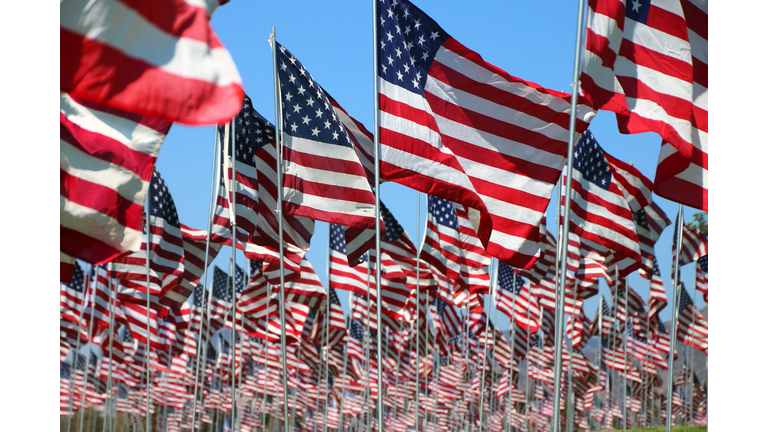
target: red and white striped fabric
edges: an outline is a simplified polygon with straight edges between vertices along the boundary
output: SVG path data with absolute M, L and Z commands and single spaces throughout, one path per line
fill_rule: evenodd
M 653 271 L 649 288 L 648 315 L 650 319 L 651 319 L 667 306 L 667 300 L 666 293 L 660 273 L 658 263 L 654 255 L 653 260 Z
M 459 224 L 454 203 L 447 200 L 428 195 L 427 200 L 427 222 L 420 258 L 428 263 L 441 291 L 448 294 L 445 299 L 461 307 L 461 303 L 456 302 L 457 295 L 453 294 L 462 290 L 464 282 L 461 278 L 463 260 L 462 256 Z
M 697 261 L 696 270 L 696 282 L 695 289 L 703 294 L 704 301 L 708 303 L 708 254 Z
M 76 99 L 65 93 L 60 93 L 60 248 L 63 253 L 97 265 L 108 261 L 125 252 L 138 250 L 141 244 L 144 203 L 158 152 L 171 123 Z
M 103 0 L 96 1 L 76 0 L 62 3 L 60 8 L 61 68 L 60 90 L 84 99 L 174 122 L 196 125 L 203 124 L 221 124 L 232 118 L 239 110 L 244 93 L 240 76 L 229 54 L 213 31 L 209 21 L 209 2 L 175 0 L 159 5 L 150 1 Z
M 662 231 L 671 223 L 664 212 L 660 209 L 656 203 L 653 203 L 647 207 L 634 212 L 634 219 L 639 241 L 642 261 L 639 274 L 646 279 L 652 278 L 655 255 L 655 251 L 654 247 Z
M 693 73 L 693 100 L 694 112 L 691 156 L 687 157 L 670 143 L 663 141 L 659 155 L 654 183 L 654 192 L 663 197 L 708 212 L 708 0 L 682 0 L 681 3 L 685 18 L 692 59 Z
M 142 343 L 146 343 L 148 337 L 147 333 L 148 325 L 147 320 L 149 315 L 149 332 L 150 347 L 157 349 L 164 349 L 163 343 L 158 334 L 159 330 L 158 323 L 158 313 L 150 307 L 148 315 L 146 304 L 123 301 L 121 305 L 124 314 L 125 314 L 132 337 Z
M 681 283 L 680 292 L 680 297 L 678 301 L 678 317 L 677 340 L 685 344 L 707 353 L 708 347 L 708 324 L 699 311 L 688 294 L 684 286 Z
M 681 0 L 649 0 L 626 5 L 621 0 L 590 0 L 587 18 L 587 33 L 581 78 L 583 91 L 596 108 L 616 112 L 620 131 L 626 133 L 657 132 L 687 158 L 691 155 L 699 134 L 706 134 L 707 110 L 694 103 L 700 93 L 694 90 L 694 68 L 686 21 L 700 18 L 686 15 Z M 706 30 L 706 21 L 700 25 Z
M 682 231 L 682 237 L 680 250 L 679 267 L 689 263 L 697 261 L 708 254 L 708 239 L 701 234 L 683 224 Z M 674 262 L 676 258 L 676 246 L 678 235 L 677 229 L 679 219 L 676 218 L 672 247 L 672 267 L 674 272 Z M 677 218 L 681 216 L 678 214 Z
M 178 284 L 179 289 L 172 290 L 166 293 L 166 297 L 172 296 L 175 301 L 183 301 L 187 299 L 198 284 L 204 273 L 206 260 L 205 256 L 207 231 L 194 229 L 187 226 L 182 223 L 181 227 L 184 249 L 185 263 L 183 275 Z M 222 246 L 209 241 L 207 262 L 209 266 L 216 257 Z
M 286 282 L 284 288 L 286 301 L 302 304 L 311 308 L 318 308 L 322 302 L 326 299 L 326 292 L 312 266 L 309 260 L 303 258 L 301 264 L 301 271 L 298 278 L 290 282 Z M 279 292 L 280 288 L 279 284 L 273 287 L 274 292 Z M 302 325 L 298 327 L 300 335 L 303 324 L 302 320 Z
M 612 172 L 616 177 L 618 183 L 632 212 L 636 212 L 651 204 L 652 200 L 652 195 L 653 183 L 636 168 L 606 153 L 604 153 Z
M 491 262 L 491 258 L 485 250 L 469 217 L 467 209 L 462 205 L 454 203 L 458 224 L 460 251 L 462 260 L 461 271 L 462 284 L 471 292 L 475 292 L 485 294 L 489 292 L 490 277 L 488 273 L 488 267 Z
M 377 3 L 380 46 L 379 97 L 382 174 L 384 178 L 480 211 L 478 234 L 488 253 L 515 267 L 529 269 L 533 265 L 538 249 L 538 225 L 550 200 L 553 187 L 565 162 L 569 129 L 570 95 L 549 90 L 517 78 L 486 62 L 476 53 L 449 36 L 437 23 L 408 1 L 387 2 Z M 580 104 L 577 110 L 577 139 L 595 113 L 588 105 Z M 396 30 L 412 28 L 408 35 Z

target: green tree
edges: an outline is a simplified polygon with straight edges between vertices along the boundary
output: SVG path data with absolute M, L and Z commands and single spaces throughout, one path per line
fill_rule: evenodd
M 708 238 L 708 214 L 709 213 L 705 212 L 694 213 L 693 217 L 694 221 L 686 223 L 687 227 L 698 232 L 704 236 Z

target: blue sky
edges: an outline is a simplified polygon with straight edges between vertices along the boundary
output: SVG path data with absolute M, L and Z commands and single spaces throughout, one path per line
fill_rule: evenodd
M 268 40 L 272 25 L 276 28 L 278 41 L 292 52 L 312 74 L 317 81 L 356 119 L 373 129 L 372 6 L 370 2 L 352 1 L 317 2 L 306 1 L 255 2 L 239 0 L 221 7 L 213 14 L 212 25 L 233 57 L 254 107 L 266 118 L 274 122 L 273 82 L 271 56 Z M 577 18 L 577 3 L 562 1 L 534 2 L 485 1 L 469 2 L 447 1 L 420 1 L 415 4 L 438 22 L 444 30 L 460 42 L 479 53 L 487 61 L 515 76 L 557 91 L 570 91 Z M 214 127 L 186 127 L 175 123 L 160 150 L 157 166 L 170 188 L 182 222 L 194 228 L 205 228 L 207 218 L 214 136 Z M 661 139 L 656 134 L 622 135 L 617 130 L 615 116 L 609 112 L 599 112 L 589 127 L 601 146 L 612 155 L 624 161 L 630 161 L 653 181 Z M 416 191 L 388 182 L 381 187 L 381 198 L 417 244 L 422 240 L 417 237 Z M 308 257 L 326 287 L 328 224 L 317 222 Z M 670 318 L 672 284 L 670 266 L 673 227 L 668 227 L 655 247 L 670 304 L 661 314 L 663 320 Z M 629 277 L 629 284 L 644 298 L 648 298 L 648 282 L 635 273 Z M 693 296 L 695 271 L 693 263 L 682 269 L 683 281 Z M 674 222 L 677 204 L 654 195 L 654 199 Z M 556 226 L 556 208 L 553 201 L 547 211 L 548 229 L 554 234 Z M 215 263 L 226 270 L 231 250 L 224 247 Z M 597 299 L 585 301 L 585 311 L 591 318 L 597 308 Z M 426 197 L 421 194 L 421 232 L 423 236 L 426 211 Z M 690 221 L 696 210 L 685 207 L 685 219 Z M 508 327 L 508 320 L 500 316 L 498 325 L 501 329 Z M 346 293 L 339 293 L 344 307 L 347 311 Z M 601 293 L 608 295 L 608 287 L 601 282 Z M 700 308 L 705 305 L 699 294 L 696 304 Z M 245 265 L 242 254 L 238 253 L 238 264 Z

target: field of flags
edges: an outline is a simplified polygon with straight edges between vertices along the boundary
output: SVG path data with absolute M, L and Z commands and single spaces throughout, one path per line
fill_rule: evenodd
M 209 23 L 212 12 L 228 0 L 185 1 L 71 0 L 60 3 L 60 421 L 62 431 L 135 431 L 480 432 L 607 430 L 707 424 L 708 387 L 694 372 L 694 354 L 708 356 L 708 321 L 695 304 L 699 294 L 708 304 L 708 212 L 707 0 L 580 1 L 576 47 L 573 94 L 547 89 L 489 64 L 408 0 L 373 0 L 376 122 L 368 127 L 350 115 L 272 31 L 270 39 L 274 73 L 274 126 L 246 95 L 236 65 Z M 172 123 L 216 126 L 206 226 L 192 228 L 181 221 L 171 191 L 155 163 Z M 662 142 L 653 181 L 636 167 L 609 154 L 588 127 L 599 110 L 615 113 L 620 133 L 656 132 Z M 386 181 L 426 194 L 426 212 L 416 211 L 425 232 L 407 233 L 378 189 Z M 328 223 L 327 268 L 314 268 L 307 255 L 317 222 Z M 557 208 L 556 231 L 547 230 L 546 210 L 553 198 Z M 679 203 L 678 214 L 666 214 L 653 196 Z M 704 217 L 705 224 L 685 223 L 684 204 Z M 695 267 L 695 286 L 684 286 L 681 267 Z M 668 298 L 661 274 L 671 272 L 674 295 Z M 636 272 L 648 286 L 629 287 L 628 276 Z M 672 252 L 672 261 L 657 261 L 659 247 Z M 596 314 L 585 312 L 586 300 L 598 301 Z M 664 230 L 673 231 L 672 244 L 659 241 Z M 235 258 L 238 248 L 247 260 L 242 268 Z M 343 306 L 338 292 L 346 291 L 350 304 Z M 600 295 L 599 284 L 608 285 L 610 296 Z

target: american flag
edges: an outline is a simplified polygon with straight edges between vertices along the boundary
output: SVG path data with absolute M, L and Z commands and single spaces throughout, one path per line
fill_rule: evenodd
M 552 189 L 564 164 L 567 150 L 570 95 L 552 91 L 514 77 L 482 60 L 480 56 L 449 36 L 437 23 L 408 1 L 384 1 L 377 4 L 379 44 L 379 108 L 381 112 L 382 177 L 429 194 L 453 201 L 481 211 L 479 236 L 488 253 L 515 267 L 531 268 L 538 250 L 538 224 L 550 200 Z M 585 130 L 594 113 L 588 105 L 578 107 L 577 135 Z
M 485 250 L 470 219 L 468 210 L 462 205 L 454 203 L 458 225 L 460 248 L 462 260 L 461 273 L 462 285 L 466 287 L 470 292 L 475 292 L 487 294 L 489 292 L 490 276 L 488 273 L 488 267 L 491 262 L 491 258 Z
M 83 313 L 83 319 L 86 323 L 91 321 L 91 315 L 93 315 L 94 334 L 98 333 L 102 330 L 109 327 L 109 308 L 110 298 L 114 298 L 114 319 L 115 325 L 124 324 L 128 323 L 121 307 L 122 303 L 120 299 L 115 298 L 117 289 L 115 280 L 111 288 L 106 269 L 102 266 L 92 267 L 93 275 L 93 280 L 90 286 L 89 293 Z
M 169 276 L 182 277 L 184 269 L 184 249 L 181 228 L 176 207 L 166 184 L 159 172 L 155 168 L 149 187 L 148 211 L 149 219 L 150 238 L 149 255 L 150 283 L 161 285 L 164 277 Z M 121 280 L 122 284 L 127 288 L 141 294 L 147 295 L 147 235 L 143 235 L 141 246 L 136 252 L 115 260 L 110 270 L 110 276 Z M 164 294 L 161 288 L 158 298 Z
M 652 195 L 653 183 L 636 168 L 630 164 L 624 162 L 606 153 L 605 156 L 607 162 L 632 212 L 636 212 L 650 205 L 652 201 Z
M 665 228 L 671 223 L 664 212 L 659 208 L 657 204 L 653 203 L 645 208 L 634 212 L 633 216 L 638 236 L 642 258 L 640 270 L 640 275 L 648 280 L 653 271 L 653 263 L 655 255 L 654 246 L 664 228 Z
M 193 229 L 183 224 L 180 224 L 184 248 L 184 272 L 177 289 L 173 289 L 166 293 L 166 297 L 170 297 L 177 302 L 181 303 L 188 298 L 198 284 L 204 273 L 206 260 L 205 256 L 207 231 Z M 218 254 L 222 245 L 213 242 L 209 242 L 207 264 L 210 265 Z
M 654 255 L 653 260 L 653 270 L 651 278 L 650 287 L 648 307 L 648 314 L 649 318 L 653 318 L 659 312 L 667 306 L 667 299 L 663 281 L 660 274 L 658 263 Z
M 278 312 L 279 301 L 278 296 L 269 286 L 267 281 L 264 277 L 262 271 L 262 261 L 250 260 L 250 280 L 239 297 L 238 302 L 238 308 L 247 318 L 256 322 L 265 318 L 269 315 L 276 316 Z
M 344 241 L 344 229 L 341 225 L 331 224 L 329 229 L 330 255 L 329 283 L 331 288 L 355 293 L 366 297 L 369 292 L 373 301 L 376 297 L 375 264 L 366 262 L 350 267 L 346 255 L 346 247 Z M 382 312 L 397 318 L 402 317 L 411 294 L 406 285 L 406 276 L 399 266 L 382 247 L 382 275 L 381 280 Z
M 290 282 L 286 282 L 284 288 L 286 301 L 302 304 L 311 308 L 318 308 L 322 302 L 326 297 L 326 292 L 312 266 L 309 260 L 303 258 L 300 267 L 301 271 L 298 278 Z M 273 287 L 274 292 L 279 292 L 279 284 Z
M 60 89 L 82 98 L 163 119 L 192 125 L 225 123 L 236 114 L 243 96 L 242 82 L 232 59 L 209 24 L 209 8 L 200 3 L 171 3 L 160 6 L 148 1 L 132 2 L 123 0 L 94 2 L 82 0 L 64 2 L 60 9 L 60 36 L 61 74 Z
M 421 290 L 434 287 L 435 282 L 430 272 L 428 264 L 423 260 L 417 257 L 418 252 L 413 242 L 391 212 L 386 207 L 382 202 L 380 206 L 381 217 L 384 223 L 385 228 L 381 237 L 381 250 L 385 251 L 397 264 L 406 277 L 406 286 L 410 289 L 415 289 L 416 285 L 416 268 L 419 267 L 419 286 Z
M 624 257 L 640 262 L 640 249 L 632 212 L 606 159 L 604 152 L 590 131 L 586 130 L 574 148 L 574 165 L 572 183 L 571 230 L 582 238 L 595 242 L 612 250 Z M 629 267 L 623 276 L 636 269 Z M 561 199 L 564 206 L 564 195 Z
M 701 234 L 683 224 L 682 231 L 682 239 L 680 249 L 679 267 L 695 261 L 708 254 L 708 239 Z M 672 270 L 674 273 L 674 263 L 676 258 L 678 231 L 678 223 L 680 215 L 678 213 L 675 223 L 675 228 L 672 246 Z
M 325 345 L 329 347 L 333 347 L 342 342 L 346 332 L 346 326 L 344 314 L 341 304 L 335 289 L 329 287 L 328 301 L 330 301 L 328 306 L 329 310 L 328 331 L 328 341 Z M 318 316 L 317 323 L 323 323 L 319 328 L 323 331 L 322 337 L 325 341 L 325 331 L 324 327 L 325 313 L 325 308 L 321 308 L 318 312 Z
M 462 319 L 458 312 L 457 308 L 453 305 L 441 299 L 436 299 L 437 311 L 444 329 L 445 334 L 449 339 L 462 335 L 463 324 Z
M 374 229 L 376 221 L 374 212 L 375 198 L 349 135 L 340 121 L 323 90 L 301 63 L 283 45 L 277 44 L 276 53 L 283 108 L 284 152 L 284 196 L 283 205 L 286 213 L 351 227 Z
M 79 264 L 75 263 L 73 275 L 69 283 L 60 283 L 60 318 L 71 322 L 80 326 L 80 312 L 83 308 L 86 295 L 84 287 L 85 279 L 85 274 Z
M 656 316 L 656 321 L 657 333 L 655 337 L 655 346 L 659 352 L 668 355 L 670 352 L 670 336 L 665 326 L 661 320 L 658 314 Z
M 514 269 L 505 263 L 499 262 L 498 280 L 498 284 L 496 292 L 497 302 L 497 308 L 511 319 L 514 319 L 516 325 L 520 326 L 531 332 L 537 332 L 541 326 L 542 315 L 537 302 L 534 296 L 530 295 L 530 284 L 520 276 L 515 276 Z
M 127 251 L 139 250 L 142 240 L 144 202 L 159 149 L 170 127 L 170 123 L 85 101 L 61 92 L 60 99 L 60 171 L 61 175 L 60 234 L 60 248 L 63 253 L 97 265 L 109 261 Z M 64 23 L 66 7 L 61 8 L 61 16 Z M 63 75 L 67 62 L 61 64 Z M 65 48 L 66 42 L 62 40 L 61 48 Z
M 687 0 L 665 2 L 654 0 L 637 1 L 625 8 L 624 2 L 616 0 L 591 0 L 589 4 L 586 47 L 584 55 L 581 78 L 584 93 L 597 108 L 616 112 L 620 131 L 626 133 L 658 132 L 670 146 L 660 152 L 655 191 L 662 196 L 705 210 L 707 205 L 706 182 L 708 113 L 707 109 L 707 12 Z M 699 170 L 681 174 L 691 161 Z M 684 198 L 687 193 L 694 196 Z
M 632 330 L 632 325 L 628 326 L 627 349 L 627 354 L 645 363 L 649 363 L 664 370 L 668 369 L 668 365 L 657 349 L 644 338 L 636 335 Z
M 427 199 L 428 208 L 426 229 L 420 257 L 430 265 L 432 272 L 438 283 L 443 298 L 452 302 L 458 306 L 462 306 L 456 300 L 462 284 L 460 276 L 463 263 L 459 230 L 459 225 L 454 205 L 449 201 L 429 195 Z
M 699 311 L 688 294 L 684 286 L 681 281 L 679 298 L 678 299 L 678 318 L 677 339 L 683 343 L 691 346 L 706 353 L 708 349 L 708 324 Z
M 708 303 L 708 255 L 705 255 L 697 260 L 696 271 L 696 284 L 695 289 L 702 292 L 704 300 Z

